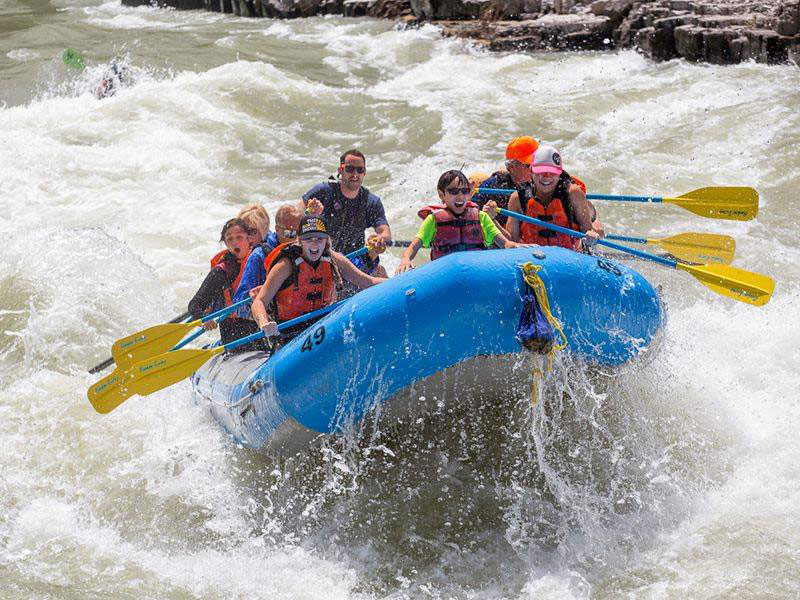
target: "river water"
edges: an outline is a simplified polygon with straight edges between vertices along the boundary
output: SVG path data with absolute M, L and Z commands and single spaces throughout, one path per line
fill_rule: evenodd
M 290 21 L 248 20 L 214 14 L 124 7 L 90 0 L 6 0 L 0 7 L 0 340 L 0 593 L 3 598 L 571 598 L 796 597 L 800 594 L 800 416 L 798 363 L 800 274 L 795 201 L 800 172 L 800 70 L 748 64 L 729 67 L 650 62 L 633 53 L 487 54 L 462 41 L 442 39 L 432 26 L 403 32 L 384 20 L 319 18 Z M 778 284 L 771 303 L 760 309 L 717 296 L 686 274 L 639 262 L 635 266 L 662 287 L 669 316 L 663 343 L 648 360 L 613 373 L 592 372 L 562 360 L 537 407 L 498 388 L 467 408 L 450 398 L 421 419 L 354 430 L 290 460 L 267 457 L 234 446 L 180 384 L 146 399 L 134 398 L 108 416 L 95 415 L 85 397 L 90 367 L 104 358 L 116 338 L 181 313 L 207 269 L 221 224 L 245 202 L 260 201 L 272 212 L 333 172 L 339 152 L 356 145 L 368 156 L 366 185 L 382 197 L 396 238 L 411 238 L 417 225 L 416 208 L 432 196 L 439 173 L 448 168 L 489 171 L 499 166 L 507 140 L 526 133 L 555 144 L 569 168 L 597 192 L 672 195 L 707 185 L 751 185 L 761 192 L 761 214 L 751 222 L 710 221 L 669 206 L 597 203 L 608 231 L 656 238 L 691 230 L 724 233 L 737 239 L 737 266 L 773 276 Z M 112 98 L 96 101 L 91 92 L 112 59 L 129 63 L 135 82 Z M 85 55 L 87 70 L 71 71 L 59 58 L 67 46 Z

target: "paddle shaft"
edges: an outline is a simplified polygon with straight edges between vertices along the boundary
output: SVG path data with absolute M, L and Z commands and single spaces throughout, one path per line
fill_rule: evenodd
M 104 361 L 100 363 L 88 371 L 90 374 L 94 374 L 114 364 L 114 358 L 109 358 Z M 169 321 L 169 323 L 178 323 L 191 316 L 191 314 L 187 311 Z
M 565 228 L 524 215 L 503 209 L 499 209 L 498 212 L 503 215 L 527 222 L 545 228 L 577 238 L 585 238 L 586 234 L 571 229 Z M 678 268 L 677 261 L 665 259 L 656 255 L 644 252 L 619 244 L 600 239 L 597 243 L 626 253 L 648 259 L 673 268 Z
M 305 314 L 290 320 L 284 322 L 278 325 L 278 331 L 282 331 L 311 319 L 325 315 L 342 305 L 347 300 L 342 300 L 331 305 Z M 243 338 L 241 338 L 223 346 L 221 350 L 216 349 L 216 352 L 227 352 L 233 349 L 265 337 L 264 331 L 259 331 Z
M 644 238 L 633 237 L 613 234 L 607 234 L 604 239 L 608 239 L 633 243 L 641 244 L 645 245 L 648 244 L 648 240 Z

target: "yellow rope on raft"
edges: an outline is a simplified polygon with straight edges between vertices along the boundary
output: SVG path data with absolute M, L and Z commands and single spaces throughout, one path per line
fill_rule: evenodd
M 532 290 L 548 322 L 559 335 L 561 341 L 554 344 L 547 353 L 547 363 L 545 371 L 541 367 L 538 360 L 533 359 L 531 389 L 531 403 L 535 405 L 537 401 L 539 381 L 552 370 L 552 365 L 556 351 L 564 350 L 568 343 L 562 327 L 558 320 L 553 316 L 550 306 L 546 288 L 538 273 L 542 267 L 529 262 L 521 265 L 525 282 Z

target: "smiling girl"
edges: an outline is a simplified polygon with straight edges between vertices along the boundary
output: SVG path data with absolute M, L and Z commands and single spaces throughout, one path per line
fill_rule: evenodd
M 553 146 L 540 146 L 534 154 L 531 166 L 534 196 L 528 200 L 525 207 L 521 207 L 518 195 L 512 195 L 509 201 L 508 209 L 563 227 L 586 233 L 586 238 L 577 242 L 570 236 L 527 223 L 522 223 L 517 219 L 509 218 L 506 227 L 512 239 L 544 246 L 558 246 L 578 250 L 582 249 L 581 242 L 591 247 L 602 235 L 602 230 L 598 232 L 592 228 L 591 210 L 582 188 L 573 181 L 568 173 L 563 170 L 561 154 Z
M 298 241 L 285 247 L 272 264 L 264 284 L 253 301 L 252 314 L 259 328 L 269 337 L 279 335 L 277 324 L 330 305 L 336 300 L 336 285 L 342 278 L 362 290 L 385 280 L 365 274 L 354 266 L 345 256 L 331 250 L 327 222 L 321 217 L 308 215 L 301 220 L 298 229 Z M 282 332 L 278 343 L 286 341 L 309 326 L 311 322 L 307 321 Z M 274 322 L 267 313 L 267 306 L 271 306 L 271 313 L 276 317 Z

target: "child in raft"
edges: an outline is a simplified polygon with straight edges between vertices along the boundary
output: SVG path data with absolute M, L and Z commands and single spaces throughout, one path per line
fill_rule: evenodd
M 272 264 L 264 283 L 253 301 L 252 312 L 254 319 L 267 338 L 280 335 L 276 344 L 281 345 L 308 327 L 311 322 L 307 321 L 282 332 L 278 332 L 278 324 L 330 305 L 336 300 L 336 288 L 343 278 L 362 290 L 386 280 L 368 275 L 359 270 L 342 254 L 332 251 L 327 222 L 322 217 L 309 215 L 301 220 L 298 229 L 298 241 L 283 248 Z M 269 305 L 276 320 L 272 319 L 266 310 Z
M 250 251 L 250 239 L 253 233 L 249 226 L 242 219 L 234 218 L 226 222 L 221 231 L 220 240 L 227 247 L 211 259 L 211 269 L 193 298 L 189 301 L 188 310 L 194 319 L 198 319 L 207 313 L 216 311 L 231 305 L 233 293 L 239 282 L 242 270 Z M 255 324 L 251 321 L 230 316 L 220 323 L 220 334 L 223 344 L 228 343 L 257 331 Z M 214 329 L 217 325 L 213 320 L 203 325 L 206 330 Z
M 502 248 L 526 246 L 509 240 L 501 231 L 486 212 L 482 211 L 470 200 L 473 194 L 473 187 L 465 174 L 459 170 L 449 170 L 441 175 L 437 184 L 437 193 L 444 206 L 429 206 L 420 210 L 418 214 L 424 220 L 411 244 L 404 253 L 396 273 L 402 273 L 413 268 L 412 261 L 421 247 L 431 247 L 431 261 L 455 251 L 480 250 L 496 245 Z M 496 211 L 496 204 L 490 201 L 484 209 L 491 209 L 490 204 Z

